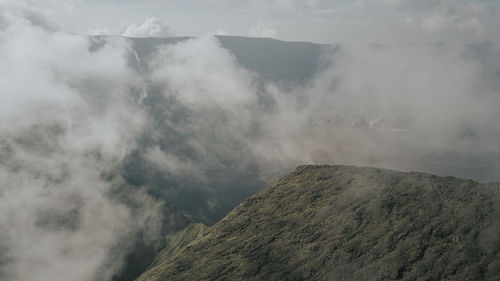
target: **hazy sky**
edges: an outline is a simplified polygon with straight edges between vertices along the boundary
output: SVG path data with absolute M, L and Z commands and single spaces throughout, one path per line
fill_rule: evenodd
M 62 30 L 77 33 L 104 34 L 123 34 L 131 36 L 195 36 L 209 33 L 234 35 L 271 37 L 286 40 L 310 41 L 324 43 L 360 43 L 370 42 L 387 43 L 432 42 L 438 41 L 453 42 L 473 42 L 489 40 L 497 40 L 500 36 L 500 2 L 495 0 L 357 0 L 353 1 L 339 0 L 257 0 L 244 1 L 212 0 L 144 0 L 140 1 L 122 0 L 27 0 L 27 4 L 43 12 Z M 10 0 L 0 0 L 0 2 L 18 2 Z

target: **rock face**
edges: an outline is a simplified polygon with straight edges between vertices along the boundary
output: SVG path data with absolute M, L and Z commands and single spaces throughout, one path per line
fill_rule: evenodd
M 366 280 L 500 280 L 500 184 L 485 184 L 449 177 L 441 177 L 420 173 L 405 173 L 380 169 L 343 166 L 302 166 L 272 186 L 255 195 L 241 204 L 226 217 L 206 231 L 198 238 L 142 275 L 141 280 Z

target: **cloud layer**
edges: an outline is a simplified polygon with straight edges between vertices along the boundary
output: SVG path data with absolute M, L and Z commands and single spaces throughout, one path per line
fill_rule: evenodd
M 127 37 L 167 37 L 171 36 L 169 27 L 162 22 L 158 19 L 154 17 L 149 17 L 138 23 L 132 23 L 126 27 L 125 31 L 120 35 Z
M 57 23 L 61 29 L 71 33 L 82 33 L 120 35 L 126 30 L 129 36 L 148 37 L 162 37 L 171 35 L 170 29 L 181 36 L 197 36 L 216 33 L 221 30 L 228 34 L 245 36 L 249 34 L 270 37 L 274 36 L 283 40 L 321 42 L 319 43 L 402 43 L 425 42 L 454 42 L 467 43 L 494 40 L 499 40 L 500 34 L 497 27 L 500 23 L 500 7 L 498 1 L 490 0 L 445 0 L 441 1 L 395 0 L 360 0 L 352 1 L 336 0 L 332 1 L 320 0 L 259 0 L 245 1 L 181 0 L 165 1 L 156 0 L 144 1 L 62 1 L 45 0 L 41 1 L 23 1 L 38 6 L 40 11 Z M 3 0 L 14 3 L 19 1 Z M 139 19 L 133 23 L 130 19 Z

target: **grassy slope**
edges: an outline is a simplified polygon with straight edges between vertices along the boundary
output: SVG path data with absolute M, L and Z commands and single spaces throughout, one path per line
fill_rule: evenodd
M 277 183 L 245 201 L 225 218 L 209 229 L 198 239 L 143 275 L 140 280 L 381 280 L 500 280 L 500 186 L 496 184 L 480 184 L 473 181 L 447 177 L 438 177 L 421 173 L 405 173 L 379 169 L 342 166 L 303 166 Z
M 166 241 L 166 246 L 158 255 L 152 263 L 149 269 L 136 280 L 139 281 L 157 280 L 156 277 L 151 277 L 156 275 L 155 273 L 159 271 L 169 263 L 171 258 L 178 252 L 188 246 L 192 242 L 202 237 L 202 236 L 208 227 L 202 224 L 198 223 L 192 223 L 182 230 L 177 233 L 172 235 L 168 235 Z

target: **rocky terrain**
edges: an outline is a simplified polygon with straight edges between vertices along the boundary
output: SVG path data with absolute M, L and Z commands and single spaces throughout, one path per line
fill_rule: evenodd
M 486 184 L 450 177 L 439 177 L 422 173 L 406 173 L 381 169 L 344 166 L 302 166 L 272 186 L 258 193 L 241 204 L 226 217 L 210 228 L 192 225 L 171 238 L 171 243 L 150 269 L 140 276 L 139 281 L 174 280 L 492 280 L 500 280 L 500 184 Z

